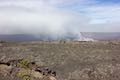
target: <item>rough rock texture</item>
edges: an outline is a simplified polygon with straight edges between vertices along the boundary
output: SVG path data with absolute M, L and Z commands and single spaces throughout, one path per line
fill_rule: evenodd
M 4 58 L 5 55 L 6 57 L 6 58 L 4 62 L 11 60 L 24 58 L 29 60 L 30 62 L 35 61 L 37 65 L 42 66 L 47 66 L 51 69 L 55 71 L 56 71 L 57 75 L 60 80 L 120 80 L 120 42 L 115 41 L 109 42 L 111 41 L 100 41 L 102 42 L 96 41 L 98 42 L 66 42 L 62 43 L 56 42 L 31 42 L 13 43 L 1 43 L 0 50 L 0 58 Z M 0 77 L 1 80 L 2 80 L 2 77 Z M 7 71 L 2 71 L 5 72 Z M 6 75 L 5 73 L 4 75 Z
M 7 62 L 0 61 L 0 74 L 3 80 L 7 80 L 5 79 L 10 80 L 10 79 L 13 80 L 57 80 L 56 76 L 56 72 L 51 70 L 47 67 L 46 69 L 46 67 L 42 67 L 37 65 L 33 62 L 29 62 L 28 64 L 27 60 L 23 59 L 18 59 L 20 60 L 11 60 Z

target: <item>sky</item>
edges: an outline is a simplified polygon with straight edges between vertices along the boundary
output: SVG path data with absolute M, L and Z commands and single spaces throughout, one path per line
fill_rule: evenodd
M 120 32 L 120 0 L 0 0 L 0 34 L 44 34 L 54 35 L 61 36 L 65 35 L 69 33 L 77 35 L 81 32 Z

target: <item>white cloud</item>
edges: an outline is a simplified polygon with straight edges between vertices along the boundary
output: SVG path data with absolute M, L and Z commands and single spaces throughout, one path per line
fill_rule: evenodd
M 79 3 L 81 4 L 89 0 L 25 0 L 14 0 L 10 1 L 6 0 L 0 0 L 0 34 L 25 34 L 23 33 L 32 34 L 54 34 L 62 36 L 70 32 L 74 34 L 79 34 L 79 32 L 119 32 L 120 30 L 119 25 L 120 27 L 120 22 L 119 24 L 120 18 L 120 6 L 93 6 L 87 5 L 83 6 L 82 4 L 83 9 L 86 13 L 84 14 L 80 13 L 82 12 L 73 11 L 69 9 L 65 11 L 65 10 L 57 7 L 60 5 L 67 5 L 78 2 Z
M 35 1 L 31 2 L 24 2 L 26 3 L 20 2 L 4 2 L 1 4 L 0 5 L 0 25 L 1 25 L 0 29 L 0 33 L 3 34 L 21 34 L 25 33 L 30 34 L 54 34 L 58 35 L 58 34 L 62 36 L 63 35 L 69 32 L 76 34 L 80 33 L 79 32 L 79 25 L 83 26 L 86 24 L 84 24 L 86 20 L 85 21 L 85 17 L 83 18 L 77 13 L 76 13 L 69 11 L 64 11 L 52 6 L 46 5 L 48 6 L 46 6 L 42 4 L 38 5 L 40 4 Z
M 93 28 L 96 28 L 97 31 L 102 32 L 120 32 L 120 6 L 118 5 L 101 5 L 103 6 L 99 5 L 95 5 L 95 6 L 88 7 L 84 10 L 87 12 L 87 16 L 91 19 L 90 24 L 93 25 Z

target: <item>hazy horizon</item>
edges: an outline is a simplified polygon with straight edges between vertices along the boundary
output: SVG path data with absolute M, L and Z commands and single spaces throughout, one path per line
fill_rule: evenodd
M 79 33 L 82 32 L 120 32 L 120 1 L 118 0 L 0 0 L 0 34 L 6 34 L 10 35 L 19 34 L 31 34 L 35 36 L 33 37 L 39 37 L 39 35 L 46 37 L 46 35 L 53 39 L 58 38 L 62 38 L 66 37 L 66 36 L 71 38 L 78 39 L 81 34 Z M 113 37 L 119 36 L 119 34 L 117 34 Z
M 112 41 L 113 40 L 120 40 L 120 32 L 113 32 L 115 33 L 111 32 L 107 33 L 109 32 L 104 33 L 106 32 L 82 32 L 78 35 L 70 34 L 70 33 L 66 35 L 59 37 L 61 36 L 50 35 L 36 34 L 36 36 L 32 34 L 8 34 L 10 35 L 6 34 L 0 34 L 0 41 L 49 41 L 60 40 L 64 40 L 79 41 L 97 41 L 108 40 Z

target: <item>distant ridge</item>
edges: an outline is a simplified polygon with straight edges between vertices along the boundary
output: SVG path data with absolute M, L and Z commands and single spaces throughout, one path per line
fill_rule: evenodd
M 120 40 L 120 32 L 81 32 L 82 36 L 84 36 L 86 38 L 96 40 Z
M 47 41 L 62 40 L 72 40 L 70 41 L 74 40 L 83 41 L 87 41 L 102 40 L 120 40 L 120 32 L 112 33 L 98 32 L 81 32 L 79 36 L 76 37 L 76 35 L 70 35 L 62 37 L 58 38 L 60 37 L 56 37 L 47 35 L 37 35 L 37 38 L 36 35 L 32 35 L 28 34 L 30 35 L 22 34 L 8 35 L 2 35 L 1 33 L 0 37 L 0 41 Z

